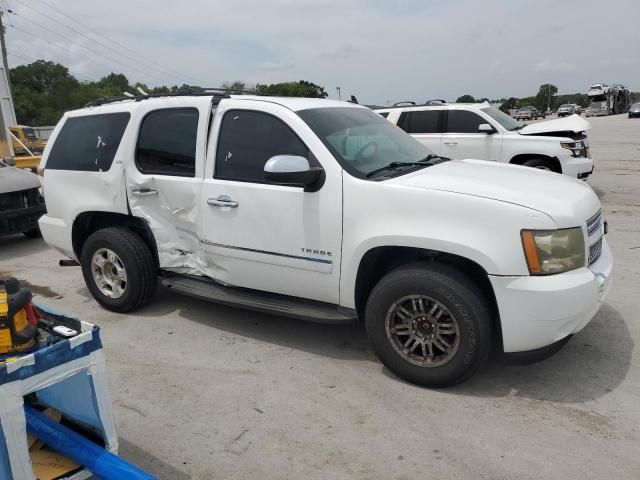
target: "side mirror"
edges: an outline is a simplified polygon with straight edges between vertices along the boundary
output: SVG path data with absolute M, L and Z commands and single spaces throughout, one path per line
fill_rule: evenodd
M 300 186 L 304 187 L 306 191 L 316 191 L 321 187 L 324 180 L 324 170 L 320 167 L 311 167 L 307 159 L 301 156 L 291 155 L 276 155 L 268 160 L 264 168 L 265 176 L 265 180 L 278 184 Z
M 9 157 L 4 157 L 2 160 L 6 165 L 14 167 L 16 166 L 16 162 L 15 157 L 7 156 Z
M 484 124 L 480 124 L 478 128 L 479 132 L 483 132 L 488 134 L 492 134 L 496 132 L 494 128 L 489 124 L 487 123 L 482 123 Z

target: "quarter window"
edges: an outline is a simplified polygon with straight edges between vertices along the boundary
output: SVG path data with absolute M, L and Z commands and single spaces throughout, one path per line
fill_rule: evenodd
M 195 159 L 198 119 L 199 114 L 196 108 L 177 108 L 152 111 L 146 115 L 141 124 L 135 156 L 138 169 L 145 174 L 154 174 L 191 177 L 195 176 Z
M 445 131 L 448 133 L 479 133 L 479 125 L 488 122 L 473 112 L 462 110 L 448 110 L 448 116 L 447 127 Z
M 264 166 L 271 157 L 285 154 L 302 156 L 309 159 L 309 150 L 291 129 L 282 121 L 268 114 L 253 111 L 237 110 L 230 110 L 224 114 L 220 130 L 214 177 L 221 179 L 261 183 L 266 183 L 264 176 Z
M 57 170 L 89 171 L 97 172 L 109 170 L 131 115 L 126 112 L 114 113 L 73 117 L 67 119 L 56 139 L 49 156 L 45 168 Z

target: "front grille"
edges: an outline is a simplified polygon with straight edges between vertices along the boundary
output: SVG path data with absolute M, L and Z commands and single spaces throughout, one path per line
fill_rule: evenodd
M 39 192 L 37 188 L 15 192 L 11 192 L 0 194 L 0 211 L 7 211 L 20 209 L 35 206 L 40 204 Z
M 590 265 L 597 261 L 601 255 L 602 251 L 602 243 L 603 241 L 602 236 L 598 241 L 590 246 L 589 251 L 589 265 Z
M 602 212 L 598 211 L 597 213 L 587 220 L 587 226 L 588 236 L 592 236 L 599 231 L 602 224 Z

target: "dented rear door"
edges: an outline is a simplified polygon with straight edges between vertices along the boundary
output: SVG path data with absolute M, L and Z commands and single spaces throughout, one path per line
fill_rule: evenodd
M 202 263 L 200 243 L 196 232 L 199 213 L 198 201 L 202 185 L 205 140 L 211 111 L 211 99 L 181 97 L 179 102 L 168 99 L 161 108 L 150 102 L 146 106 L 143 101 L 136 112 L 135 122 L 138 126 L 131 153 L 132 157 L 126 166 L 126 191 L 131 214 L 146 222 L 155 238 L 161 268 L 182 273 L 202 274 L 204 270 Z

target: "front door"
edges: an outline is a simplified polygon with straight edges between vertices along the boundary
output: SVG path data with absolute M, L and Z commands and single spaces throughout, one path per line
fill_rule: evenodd
M 231 285 L 322 301 L 337 304 L 339 299 L 339 282 L 342 227 L 342 170 L 319 140 L 296 114 L 281 106 L 272 103 L 247 100 L 224 100 L 216 111 L 212 129 L 220 133 L 209 142 L 210 155 L 200 203 L 203 210 L 200 236 L 207 263 L 208 276 Z M 301 187 L 272 184 L 265 180 L 263 169 L 269 158 L 281 154 L 298 155 L 307 158 L 312 166 L 322 166 L 327 177 L 319 191 L 306 192 Z
M 479 131 L 479 126 L 490 122 L 473 111 L 451 109 L 446 111 L 442 139 L 442 154 L 453 159 L 474 159 L 500 161 L 502 138 L 502 133 L 488 133 Z

